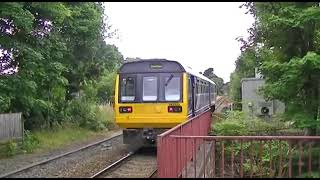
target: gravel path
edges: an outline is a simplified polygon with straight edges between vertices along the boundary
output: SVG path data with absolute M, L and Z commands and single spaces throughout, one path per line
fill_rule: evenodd
M 122 142 L 122 136 L 119 137 L 114 139 L 110 142 L 106 143 L 71 154 L 66 157 L 55 160 L 47 164 L 41 165 L 21 173 L 16 174 L 9 177 L 87 177 L 95 173 L 99 169 L 119 158 L 128 152 L 127 148 Z M 63 148 L 48 152 L 23 155 L 19 155 L 14 157 L 10 159 L 4 159 L 0 160 L 0 174 L 6 173 L 39 161 L 47 159 L 65 152 L 70 151 L 103 139 L 121 134 L 121 130 L 114 130 L 116 131 L 111 131 L 102 136 L 93 138 L 88 140 L 72 144 Z

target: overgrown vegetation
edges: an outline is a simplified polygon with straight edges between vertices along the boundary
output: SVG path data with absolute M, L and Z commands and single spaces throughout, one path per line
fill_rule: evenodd
M 104 8 L 102 3 L 92 2 L 5 2 L 0 4 L 0 61 L 1 65 L 0 74 L 0 113 L 22 112 L 26 129 L 33 130 L 48 128 L 55 128 L 71 122 L 92 130 L 100 130 L 109 126 L 106 122 L 98 109 L 98 105 L 110 102 L 113 92 L 115 72 L 124 58 L 115 46 L 106 44 L 105 40 L 114 35 L 115 31 L 111 31 L 108 21 L 104 15 Z
M 67 125 L 62 128 L 56 128 L 49 131 L 47 130 L 38 130 L 34 132 L 34 136 L 38 139 L 39 143 L 39 144 L 35 150 L 35 151 L 39 152 L 40 151 L 44 151 L 56 149 L 62 147 L 75 141 L 82 141 L 90 138 L 91 137 L 103 135 L 107 132 L 106 130 L 102 131 L 93 131 L 89 130 L 86 128 L 82 128 L 73 124 L 68 124 L 70 125 Z M 53 135 L 56 138 L 52 138 Z
M 24 139 L 23 139 L 21 148 L 23 152 L 30 153 L 31 153 L 37 148 L 40 143 L 39 139 L 29 131 L 27 130 L 24 135 Z
M 212 128 L 211 135 L 241 136 L 258 135 L 277 135 L 281 132 L 288 130 L 293 130 L 290 122 L 285 122 L 279 117 L 275 117 L 271 120 L 266 120 L 259 118 L 255 116 L 250 116 L 241 111 L 230 111 L 225 114 L 225 117 L 213 124 L 212 123 Z M 297 129 L 297 133 L 299 132 Z
M 79 141 L 84 140 L 90 137 L 95 136 L 103 135 L 110 129 L 116 128 L 116 126 L 113 119 L 114 115 L 113 109 L 108 104 L 103 106 L 94 106 L 93 113 L 96 119 L 93 121 L 94 125 L 89 125 L 87 124 L 81 126 L 78 124 L 73 122 L 65 123 L 61 126 L 57 126 L 51 129 L 43 129 L 35 130 L 32 132 L 27 129 L 24 133 L 24 137 L 22 141 L 17 141 L 11 140 L 0 145 L 0 158 L 4 158 L 12 156 L 17 154 L 30 153 L 37 151 L 43 151 L 52 150 L 63 146 L 71 143 L 75 141 Z M 105 131 L 96 131 L 103 129 Z M 88 122 L 83 120 L 83 122 L 87 123 Z M 91 129 L 87 128 L 91 126 Z M 97 129 L 98 126 L 101 129 Z M 95 123 L 100 123 L 98 125 Z
M 231 74 L 230 91 L 231 97 L 235 103 L 234 109 L 241 109 L 241 78 L 255 77 L 255 68 L 257 68 L 266 81 L 265 87 L 261 90 L 266 100 L 272 100 L 276 99 L 285 103 L 286 107 L 286 111 L 282 116 L 276 117 L 271 123 L 260 119 L 248 117 L 240 112 L 231 112 L 222 120 L 214 125 L 212 134 L 219 135 L 264 135 L 293 134 L 297 133 L 301 134 L 303 129 L 307 128 L 310 135 L 316 135 L 320 125 L 320 60 L 319 27 L 320 14 L 319 3 L 313 2 L 283 2 L 279 3 L 265 2 L 250 2 L 241 5 L 248 10 L 247 13 L 253 15 L 255 19 L 253 26 L 248 30 L 250 34 L 249 38 L 246 40 L 242 38 L 237 39 L 242 43 L 241 53 L 236 62 L 236 70 Z M 243 142 L 243 146 L 246 158 L 250 157 L 250 151 L 253 155 L 253 176 L 259 176 L 260 172 L 264 177 L 283 175 L 288 172 L 288 143 L 276 141 L 270 141 L 270 144 L 265 142 L 252 144 Z M 293 162 L 297 162 L 299 158 L 298 146 L 293 142 L 293 148 L 292 152 Z M 244 160 L 245 172 L 249 174 L 250 164 L 250 159 Z M 319 151 L 319 147 L 315 146 L 313 150 L 312 155 L 313 159 L 318 159 L 319 155 L 313 152 Z M 302 177 L 320 177 L 318 171 L 317 173 L 303 174 Z M 270 173 L 270 169 L 266 168 L 272 159 L 274 170 Z M 279 170 L 280 154 L 284 163 L 282 171 Z M 230 148 L 231 144 L 228 144 L 227 152 L 227 156 L 230 160 L 231 151 Z M 239 153 L 239 143 L 234 143 L 235 153 Z M 259 161 L 259 151 L 261 147 L 263 149 L 262 161 Z M 286 127 L 291 128 L 280 133 L 277 129 Z M 308 159 L 308 154 L 304 151 L 302 159 Z M 293 165 L 295 173 L 297 171 L 297 163 Z M 272 156 L 268 155 L 270 147 Z M 260 164 L 263 168 L 259 170 Z M 302 167 L 306 171 L 305 166 Z
M 257 61 L 254 53 L 254 49 L 250 48 L 247 48 L 237 59 L 235 63 L 236 67 L 235 72 L 231 73 L 230 80 L 230 96 L 232 99 L 234 103 L 234 109 L 239 110 L 243 109 L 242 108 L 241 103 L 242 98 L 241 95 L 241 79 L 244 78 L 255 77 L 255 67 L 257 67 Z
M 40 143 L 39 139 L 33 134 L 29 131 L 27 129 L 24 133 L 24 137 L 22 141 L 18 140 L 10 140 L 0 145 L 0 158 L 3 157 L 10 157 L 17 154 L 24 153 L 31 153 L 37 148 Z
M 258 141 L 252 142 L 243 141 L 242 146 L 242 150 L 244 159 L 243 162 L 244 174 L 249 176 L 252 167 L 253 177 L 260 177 L 261 174 L 264 177 L 275 177 L 287 175 L 288 171 L 289 143 L 286 141 L 271 140 L 273 141 Z M 215 121 L 212 125 L 211 135 L 230 136 L 245 136 L 268 135 L 280 135 L 284 133 L 288 136 L 288 132 L 293 135 L 301 135 L 302 131 L 297 129 L 292 128 L 291 124 L 282 120 L 281 117 L 275 118 L 271 121 L 268 121 L 254 117 L 249 116 L 240 111 L 228 111 L 219 121 Z M 238 141 L 224 141 L 226 166 L 230 166 L 232 147 L 234 154 L 234 159 L 235 175 L 240 175 L 240 164 L 241 143 Z M 297 176 L 297 163 L 299 159 L 299 146 L 293 142 L 292 147 L 292 162 L 294 162 L 293 167 L 294 176 Z M 319 159 L 319 147 L 314 146 L 312 156 L 314 160 Z M 217 157 L 221 157 L 221 142 L 217 142 Z M 302 158 L 305 160 L 308 159 L 308 152 L 304 151 Z M 319 177 L 319 174 L 314 172 L 311 176 L 314 177 Z M 272 164 L 273 170 L 270 172 L 270 161 Z M 283 168 L 279 169 L 280 161 Z M 308 144 L 303 144 L 306 149 Z M 308 176 L 306 173 L 303 177 Z M 271 155 L 270 152 L 270 147 L 271 149 Z M 216 163 L 219 164 L 218 160 Z
M 9 141 L 5 144 L 4 152 L 7 157 L 12 156 L 16 154 L 17 152 L 18 146 L 16 142 L 12 140 L 11 140 Z
M 285 103 L 287 108 L 286 114 L 289 120 L 294 120 L 296 127 L 309 129 L 309 134 L 315 135 L 317 129 L 320 125 L 320 45 L 319 40 L 320 36 L 319 32 L 320 28 L 320 12 L 319 3 L 315 2 L 283 2 L 279 3 L 267 2 L 250 2 L 243 5 L 255 19 L 253 26 L 249 29 L 250 37 L 246 40 L 239 38 L 243 45 L 241 48 L 242 53 L 236 62 L 236 69 L 231 76 L 231 93 L 234 101 L 238 102 L 241 100 L 240 93 L 240 82 L 241 78 L 254 76 L 254 68 L 258 66 L 266 81 L 266 85 L 263 92 L 266 99 L 277 99 Z

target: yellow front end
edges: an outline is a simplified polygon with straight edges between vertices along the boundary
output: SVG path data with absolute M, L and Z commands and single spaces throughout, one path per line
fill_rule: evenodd
M 119 76 L 118 74 L 116 80 L 115 93 L 115 118 L 116 124 L 123 128 L 171 128 L 187 120 L 188 109 L 187 88 L 187 75 L 185 72 L 183 75 L 183 92 L 182 96 L 183 102 L 175 103 L 118 103 L 119 81 Z M 167 107 L 171 105 L 176 106 L 182 106 L 182 112 L 176 113 L 169 113 Z M 132 113 L 120 113 L 118 108 L 122 106 L 128 106 L 132 107 Z

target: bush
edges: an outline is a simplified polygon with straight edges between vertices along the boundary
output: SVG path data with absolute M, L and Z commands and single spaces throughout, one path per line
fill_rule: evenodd
M 283 122 L 280 117 L 276 117 L 271 121 L 267 121 L 256 117 L 252 117 L 248 116 L 242 112 L 238 111 L 230 111 L 219 121 L 213 124 L 211 134 L 223 136 L 239 136 L 270 135 L 274 135 L 280 131 L 278 130 L 285 129 L 296 130 L 290 128 L 291 124 L 287 122 Z M 244 164 L 244 171 L 247 175 L 250 171 L 250 155 L 249 153 L 252 149 L 253 157 L 253 164 L 252 162 L 253 173 L 256 174 L 262 173 L 264 176 L 269 177 L 269 164 L 271 159 L 274 167 L 278 167 L 280 154 L 282 154 L 282 157 L 288 157 L 289 149 L 289 144 L 285 141 L 272 140 L 270 141 L 262 141 L 260 145 L 260 142 L 243 142 Z M 227 159 L 226 161 L 229 161 L 231 156 L 231 145 L 233 142 L 235 156 L 239 159 L 240 147 L 240 143 L 238 142 L 224 141 L 225 151 L 225 155 Z M 260 146 L 262 147 L 262 160 L 260 163 L 259 150 L 260 152 Z M 272 176 L 279 174 L 278 169 L 274 169 L 274 172 L 272 172 Z M 283 172 L 287 170 L 288 164 L 284 164 Z M 297 148 L 293 148 L 293 158 L 295 153 L 297 153 Z M 270 157 L 269 149 L 271 146 L 272 156 Z M 263 169 L 259 169 L 259 165 L 261 163 Z M 217 147 L 220 148 L 220 143 L 217 143 Z M 303 158 L 307 158 L 306 154 Z M 220 151 L 218 149 L 218 154 Z
M 80 127 L 87 128 L 91 130 L 97 131 L 102 130 L 106 128 L 112 128 L 114 127 L 113 118 L 113 112 L 111 108 L 112 107 L 105 107 L 107 106 L 100 107 L 93 102 L 84 100 L 85 99 L 76 99 L 71 102 L 69 111 L 71 115 L 73 118 L 73 122 L 77 123 Z
M 110 72 L 106 71 L 97 84 L 97 95 L 99 99 L 98 102 L 101 103 L 106 103 L 112 101 L 112 96 L 114 96 L 114 89 L 116 76 L 116 72 Z
M 308 173 L 301 174 L 303 175 L 300 177 L 305 178 L 320 178 L 320 173 L 318 172 L 311 172 L 310 174 Z
M 278 130 L 284 129 L 288 129 L 290 124 L 288 123 L 283 122 L 277 119 L 271 121 L 267 121 L 257 117 L 251 117 L 247 115 L 240 111 L 229 111 L 223 119 L 212 125 L 212 129 L 211 134 L 220 135 L 235 135 L 233 136 L 239 135 L 237 136 L 244 135 L 272 135 L 276 134 Z
M 115 127 L 114 118 L 114 113 L 112 107 L 108 105 L 104 105 L 106 106 L 100 106 L 98 107 L 96 117 L 98 122 L 101 122 L 106 128 L 111 129 Z
M 90 126 L 90 122 L 91 122 L 95 120 L 95 113 L 94 109 L 93 104 L 86 101 L 82 99 L 75 99 L 71 101 L 69 108 L 69 112 L 71 115 L 73 123 L 74 122 L 80 126 L 82 127 L 86 127 Z
M 220 135 L 248 135 L 249 131 L 249 128 L 247 127 L 246 118 L 245 114 L 243 112 L 239 111 L 231 111 L 227 113 L 226 113 L 224 117 L 218 122 L 212 125 L 212 129 L 211 134 Z
M 15 155 L 17 153 L 18 147 L 17 143 L 12 140 L 11 140 L 7 142 L 5 146 L 5 152 L 7 157 L 9 157 Z
M 23 138 L 22 146 L 22 150 L 23 150 L 28 153 L 29 153 L 33 152 L 35 148 L 37 148 L 40 143 L 39 139 L 35 138 L 37 137 L 35 136 L 29 131 L 25 131 L 24 140 Z

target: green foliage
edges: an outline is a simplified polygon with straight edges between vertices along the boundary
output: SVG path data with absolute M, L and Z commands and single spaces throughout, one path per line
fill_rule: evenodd
M 307 173 L 302 174 L 302 178 L 320 178 L 320 173 L 318 172 L 312 172 L 311 174 Z
M 84 98 L 80 98 L 82 99 L 78 99 L 72 100 L 68 110 L 71 115 L 73 118 L 72 122 L 79 124 L 80 127 L 87 128 L 91 130 L 98 131 L 106 128 L 110 129 L 114 127 L 113 113 L 112 109 L 104 106 L 102 107 L 97 106 L 94 102 L 85 100 Z
M 11 140 L 7 142 L 5 146 L 5 150 L 6 156 L 10 157 L 11 156 L 15 155 L 17 153 L 18 147 L 17 143 Z
M 239 111 L 231 111 L 229 115 L 228 115 L 226 119 L 218 123 L 216 123 L 212 125 L 213 133 L 217 135 L 242 135 L 246 134 L 248 129 L 247 128 L 245 125 L 244 120 L 245 118 L 243 113 Z
M 314 3 L 283 3 L 275 9 L 279 12 L 268 14 L 263 13 L 259 14 L 261 21 L 258 25 L 261 26 L 261 32 L 270 31 L 271 28 L 276 30 L 265 34 L 264 41 L 265 46 L 261 49 L 262 53 L 266 49 L 272 46 L 274 50 L 268 50 L 271 55 L 272 59 L 262 55 L 262 63 L 261 67 L 262 71 L 266 77 L 267 82 L 264 93 L 268 99 L 278 99 L 283 101 L 292 106 L 301 107 L 294 119 L 298 127 L 308 127 L 313 129 L 319 126 L 319 119 L 318 115 L 320 110 L 320 80 L 319 82 L 320 74 L 319 47 L 316 42 L 319 26 L 317 22 L 320 17 L 320 10 L 316 8 Z M 260 4 L 256 6 L 258 10 L 267 6 L 266 4 Z M 283 36 L 278 39 L 270 36 Z
M 90 141 L 91 138 L 96 139 L 96 137 L 101 137 L 107 135 L 105 134 L 109 134 L 107 130 L 99 131 L 96 132 L 91 130 L 87 128 L 83 128 L 73 123 L 66 123 L 61 127 L 57 128 L 48 130 L 44 129 L 34 131 L 33 134 L 39 141 L 41 143 L 37 146 L 36 151 L 39 152 L 45 152 L 62 148 L 69 144 L 72 144 L 76 142 L 82 142 L 82 141 L 86 142 Z
M 314 2 L 283 2 L 279 3 L 252 2 L 244 4 L 250 14 L 254 16 L 256 20 L 252 28 L 249 29 L 250 36 L 247 41 L 240 39 L 243 44 L 242 53 L 239 59 L 246 59 L 246 61 L 238 61 L 235 72 L 241 79 L 244 71 L 250 73 L 251 70 L 245 67 L 258 66 L 266 80 L 266 85 L 262 92 L 267 99 L 277 99 L 283 102 L 292 109 L 300 109 L 295 112 L 292 111 L 288 113 L 294 120 L 297 127 L 313 129 L 314 133 L 315 128 L 319 127 L 320 111 L 320 43 L 320 25 L 319 21 L 320 17 L 320 11 L 318 3 Z M 234 75 L 231 79 L 234 89 L 238 89 L 237 76 Z M 258 63 L 251 63 L 252 59 Z M 245 54 L 249 55 L 245 58 Z M 243 69 L 242 73 L 240 69 Z
M 97 110 L 96 117 L 97 121 L 104 125 L 104 127 L 108 128 L 109 129 L 113 129 L 115 126 L 114 117 L 114 113 L 112 107 L 108 105 L 104 106 L 99 106 L 99 108 Z
M 222 121 L 212 124 L 212 129 L 211 134 L 219 135 L 234 136 L 258 135 L 271 135 L 271 134 L 275 135 L 275 134 L 278 130 L 285 129 L 289 128 L 289 124 L 287 123 L 276 120 L 269 122 L 266 121 L 257 117 L 251 117 L 240 111 L 230 111 Z
M 11 98 L 7 97 L 0 96 L 0 111 L 3 112 L 7 111 L 9 109 L 10 99 Z
M 95 117 L 96 115 L 96 108 L 94 103 L 86 101 L 82 99 L 74 99 L 76 100 L 72 100 L 69 107 L 69 112 L 72 116 L 73 117 L 72 121 L 78 124 L 82 127 L 87 127 L 91 129 L 95 129 L 100 127 L 100 124 L 97 124 Z
M 241 110 L 241 99 L 242 101 L 241 92 L 241 79 L 244 78 L 250 78 L 255 77 L 255 68 L 257 67 L 258 63 L 258 59 L 255 54 L 255 50 L 252 48 L 248 48 L 244 51 L 243 51 L 236 61 L 236 67 L 235 71 L 231 74 L 230 79 L 230 96 L 234 102 L 234 109 L 239 110 Z
M 230 98 L 232 99 L 233 103 L 233 109 L 237 110 L 241 110 L 242 109 L 241 100 L 241 78 L 238 73 L 234 72 L 232 74 L 231 72 L 230 83 Z
M 99 103 L 104 104 L 102 103 L 111 102 L 114 95 L 115 80 L 116 76 L 116 72 L 108 72 L 108 71 L 104 73 L 97 85 L 97 95 L 99 98 Z
M 252 142 L 242 141 L 242 149 L 244 160 L 243 159 L 244 174 L 249 174 L 251 169 L 251 161 L 250 157 L 252 157 L 252 168 L 254 177 L 261 174 L 265 177 L 275 177 L 279 175 L 279 168 L 274 168 L 270 175 L 269 165 L 271 160 L 273 167 L 279 167 L 280 157 L 282 155 L 282 164 L 283 168 L 281 173 L 284 174 L 288 169 L 288 161 L 284 160 L 289 154 L 289 144 L 285 141 L 272 140 L 270 141 L 254 141 Z M 211 134 L 222 136 L 242 136 L 273 135 L 279 130 L 282 129 L 290 128 L 289 124 L 279 121 L 274 120 L 270 122 L 257 118 L 253 118 L 246 116 L 243 112 L 237 111 L 229 111 L 222 120 L 213 124 Z M 235 159 L 235 167 L 239 166 L 241 149 L 241 144 L 237 141 L 224 141 L 225 153 L 225 162 L 231 162 L 231 157 L 232 145 Z M 293 161 L 297 162 L 299 153 L 297 149 L 298 146 L 294 146 L 292 152 Z M 221 142 L 217 142 L 217 157 L 221 156 Z M 307 154 L 305 154 L 303 158 L 307 158 Z M 318 152 L 315 149 L 314 152 Z M 271 155 L 270 152 L 270 147 L 271 149 Z M 260 159 L 260 154 L 261 156 L 261 162 Z
M 271 177 L 269 176 L 276 177 L 279 173 L 278 168 L 274 168 L 271 175 L 269 167 L 271 161 L 273 167 L 279 167 L 279 158 L 281 153 L 283 157 L 287 157 L 288 155 L 289 144 L 287 142 L 277 141 L 270 141 L 268 142 L 262 142 L 262 144 L 259 142 L 250 143 L 248 142 L 243 142 L 242 147 L 244 158 L 244 162 L 243 166 L 244 170 L 244 174 L 249 175 L 252 165 L 252 172 L 255 178 L 261 174 L 265 177 Z M 235 157 L 239 157 L 241 152 L 241 146 L 237 143 L 233 144 L 234 148 L 234 153 Z M 229 162 L 231 155 L 231 146 L 230 142 L 225 144 L 226 150 L 225 154 Z M 282 174 L 285 170 L 288 165 L 283 162 L 283 169 Z M 260 162 L 260 148 L 262 154 Z M 272 153 L 270 157 L 270 146 Z M 252 156 L 252 164 L 251 161 L 250 156 Z M 234 165 L 237 166 L 238 164 Z
M 69 8 L 63 3 L 59 3 L 43 2 L 33 2 L 32 5 L 33 8 L 38 9 L 39 12 L 37 13 L 41 13 L 41 15 L 59 24 L 63 22 L 64 19 L 71 16 L 71 12 Z
M 54 2 L 8 2 L 0 4 L 0 20 L 6 29 L 0 32 L 0 50 L 6 49 L 12 51 L 11 67 L 18 67 L 18 71 L 14 75 L 2 76 L 0 79 L 0 113 L 15 112 L 22 112 L 25 120 L 25 125 L 26 129 L 48 128 L 60 125 L 71 120 L 77 119 L 76 113 L 70 113 L 68 106 L 73 104 L 74 98 L 74 94 L 82 94 L 85 104 L 96 104 L 99 102 L 110 101 L 113 91 L 113 80 L 115 72 L 123 58 L 116 46 L 105 44 L 106 34 L 112 34 L 106 24 L 104 17 L 104 10 L 101 3 L 87 2 L 76 3 Z M 88 124 L 95 118 L 91 115 L 93 110 L 88 107 L 90 112 L 87 116 Z M 0 57 L 1 62 L 4 57 Z
M 40 142 L 39 139 L 37 139 L 35 135 L 33 135 L 30 131 L 26 130 L 28 131 L 25 131 L 24 138 L 22 143 L 22 147 L 21 147 L 24 152 L 31 153 L 37 148 Z

